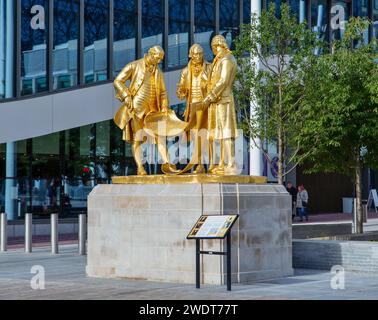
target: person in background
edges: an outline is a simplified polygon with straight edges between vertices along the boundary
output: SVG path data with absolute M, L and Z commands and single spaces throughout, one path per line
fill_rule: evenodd
M 296 208 L 297 194 L 297 190 L 293 185 L 291 181 L 288 181 L 286 189 L 289 194 L 291 195 L 292 199 L 292 220 L 294 220 L 296 213 Z
M 303 221 L 303 217 L 305 217 L 307 222 L 308 220 L 308 216 L 307 211 L 309 196 L 307 190 L 305 189 L 303 184 L 302 184 L 298 186 L 297 203 L 297 207 L 299 214 L 301 223 Z

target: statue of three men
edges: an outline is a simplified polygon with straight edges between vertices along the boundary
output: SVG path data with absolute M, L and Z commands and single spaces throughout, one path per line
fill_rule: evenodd
M 163 161 L 162 172 L 169 174 L 180 174 L 188 171 L 197 165 L 194 173 L 198 174 L 205 173 L 202 150 L 204 143 L 208 143 L 209 167 L 207 173 L 217 175 L 232 175 L 236 173 L 235 149 L 235 140 L 237 133 L 236 113 L 232 88 L 237 70 L 237 64 L 223 36 L 217 35 L 212 40 L 211 45 L 215 58 L 212 64 L 205 61 L 203 48 L 195 43 L 190 49 L 189 56 L 190 60 L 188 66 L 182 71 L 180 80 L 177 87 L 177 95 L 179 99 L 186 100 L 186 109 L 184 115 L 186 123 L 186 131 L 194 131 L 194 150 L 192 159 L 186 168 L 180 171 L 170 163 L 164 137 L 157 135 L 147 137 L 143 134 L 146 127 L 145 121 L 149 114 L 159 112 L 168 115 L 169 109 L 168 95 L 165 86 L 163 74 L 157 65 L 164 59 L 164 50 L 158 46 L 152 47 L 142 59 L 129 63 L 116 78 L 114 83 L 118 98 L 123 104 L 116 114 L 114 120 L 118 127 L 123 130 L 123 139 L 131 143 L 138 175 L 146 175 L 141 156 L 141 145 L 145 142 L 157 143 L 159 153 Z M 215 141 L 220 143 L 220 155 L 219 163 L 215 166 Z M 206 136 L 201 138 L 201 133 L 206 132 Z M 130 86 L 126 86 L 127 80 L 130 80 Z

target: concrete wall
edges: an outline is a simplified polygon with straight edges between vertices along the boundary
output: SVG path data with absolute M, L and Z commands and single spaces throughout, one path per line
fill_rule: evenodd
M 186 239 L 188 233 L 201 215 L 240 214 L 240 218 L 233 228 L 232 237 L 232 270 L 234 282 L 245 283 L 259 280 L 292 275 L 291 199 L 283 186 L 269 185 L 183 184 L 149 185 L 98 185 L 91 193 L 88 199 L 88 245 L 87 274 L 94 277 L 142 279 L 156 281 L 187 283 L 195 283 L 195 241 Z M 225 257 L 216 255 L 202 257 L 202 281 L 206 284 L 224 284 L 225 268 Z M 202 242 L 202 250 L 221 251 L 226 250 L 221 240 L 207 240 Z
M 338 265 L 342 266 L 346 271 L 367 272 L 372 273 L 378 272 L 378 242 L 359 241 L 336 241 L 314 240 L 293 240 L 293 267 L 296 268 L 330 270 L 333 266 Z

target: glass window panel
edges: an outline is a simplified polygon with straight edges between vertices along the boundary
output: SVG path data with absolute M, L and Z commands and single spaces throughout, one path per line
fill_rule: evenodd
M 188 61 L 189 41 L 190 23 L 190 0 L 169 0 L 169 18 L 168 53 L 168 67 L 172 68 L 186 65 Z
M 243 23 L 246 24 L 250 23 L 251 17 L 251 0 L 243 0 Z
M 267 9 L 268 8 L 273 4 L 275 5 L 276 16 L 278 17 L 280 15 L 280 11 L 281 5 L 283 1 L 281 0 L 268 0 L 266 1 L 267 5 Z
M 126 64 L 136 59 L 136 44 L 137 22 L 137 0 L 131 0 L 127 1 L 121 0 L 114 0 L 114 42 L 113 46 L 114 50 L 114 70 L 115 76 L 121 71 Z
M 24 89 L 24 82 L 29 82 L 26 86 L 26 91 L 22 90 L 21 94 L 26 95 L 43 91 L 44 91 L 48 88 L 45 86 L 38 85 L 36 79 L 47 78 L 46 67 L 47 58 L 46 53 L 46 47 L 48 33 L 47 29 L 48 1 L 42 0 L 21 0 L 21 52 L 21 88 Z M 39 79 L 39 84 L 42 82 Z
M 353 3 L 353 15 L 356 16 L 367 18 L 368 18 L 368 0 L 354 0 Z M 368 43 L 369 41 L 369 29 L 367 28 L 364 32 L 363 37 L 364 39 L 364 43 Z M 357 45 L 359 44 L 354 44 Z
M 5 174 L 6 160 L 6 144 L 0 144 L 0 179 L 1 179 L 5 178 Z M 0 199 L 2 195 L 1 190 L 1 181 L 0 184 Z
M 13 86 L 14 72 L 13 68 L 14 46 L 14 36 L 13 32 L 14 28 L 14 18 L 12 13 L 14 8 L 15 2 L 13 1 L 0 1 L 0 69 L 0 100 L 4 98 L 9 98 L 13 97 Z
M 96 125 L 96 172 L 97 178 L 103 181 L 108 179 L 108 172 L 110 168 L 110 124 L 109 120 L 104 122 L 98 123 Z
M 373 35 L 377 40 L 378 38 L 378 0 L 373 0 L 373 16 L 372 14 L 373 20 L 373 27 L 372 25 L 373 31 Z
M 79 18 L 79 0 L 54 0 L 54 40 L 53 63 L 54 89 L 66 88 L 77 85 L 77 58 L 78 40 Z
M 312 0 L 311 3 L 311 26 L 313 30 L 313 31 L 317 32 L 318 35 L 320 39 L 328 40 L 327 39 L 327 27 L 328 29 L 327 22 L 327 0 Z
M 101 74 L 107 74 L 107 47 L 108 25 L 108 0 L 85 0 L 85 29 L 84 46 L 85 44 L 84 53 L 84 74 L 86 83 L 92 83 L 90 82 L 100 81 L 100 78 L 96 75 Z
M 163 47 L 163 43 L 164 17 L 164 0 L 142 0 L 142 44 L 141 42 L 142 49 L 142 54 L 145 54 L 152 47 L 156 45 Z
M 42 155 L 55 155 L 59 154 L 59 133 L 55 133 L 53 134 L 47 135 L 35 138 L 32 139 L 32 146 L 33 154 Z
M 225 37 L 230 48 L 233 50 L 233 42 L 236 38 L 239 32 L 239 0 L 220 0 L 220 16 L 219 14 L 220 19 L 219 24 L 220 22 L 220 33 Z
M 350 4 L 348 0 L 333 0 L 332 2 L 331 13 L 331 41 L 334 40 L 339 40 L 343 37 L 345 30 L 346 24 L 349 18 L 349 6 Z
M 297 17 L 299 22 L 303 22 L 308 19 L 307 14 L 306 6 L 307 6 L 306 2 L 311 0 L 289 0 L 289 4 L 293 13 L 298 16 Z
M 194 41 L 199 44 L 204 48 L 205 54 L 205 59 L 209 61 L 213 60 L 213 54 L 211 48 L 211 41 L 215 33 L 215 2 L 212 0 L 195 0 L 195 16 Z
M 33 151 L 32 172 L 33 178 L 40 178 L 44 179 L 48 186 L 52 187 L 51 186 L 52 181 L 50 179 L 54 177 L 60 177 L 60 133 L 56 133 L 52 134 L 34 138 L 32 140 L 32 153 Z M 55 185 L 56 180 L 53 184 Z

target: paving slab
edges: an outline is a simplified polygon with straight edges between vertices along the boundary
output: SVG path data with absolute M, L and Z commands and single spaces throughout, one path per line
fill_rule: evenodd
M 0 253 L 0 300 L 30 299 L 43 300 L 96 300 L 100 299 L 123 300 L 354 300 L 359 299 L 378 300 L 378 275 L 348 272 L 345 273 L 345 290 L 335 290 L 331 288 L 331 280 L 334 275 L 329 272 L 296 268 L 294 276 L 261 281 L 249 284 L 233 285 L 233 292 L 227 292 L 224 286 L 205 285 L 199 290 L 195 289 L 192 285 L 126 280 L 88 278 L 85 273 L 86 257 L 77 254 L 77 245 L 67 245 L 60 248 L 60 254 L 54 256 L 49 252 L 49 248 L 36 248 L 32 254 L 26 254 L 19 250 L 13 250 L 6 253 Z M 32 266 L 43 266 L 45 273 L 45 290 L 33 290 L 31 286 L 31 279 L 36 275 L 31 273 Z

